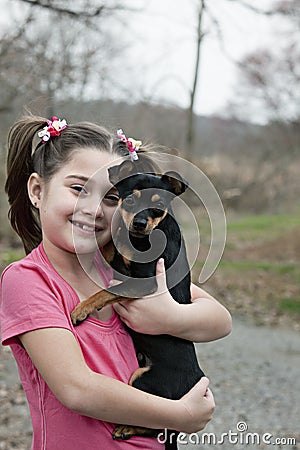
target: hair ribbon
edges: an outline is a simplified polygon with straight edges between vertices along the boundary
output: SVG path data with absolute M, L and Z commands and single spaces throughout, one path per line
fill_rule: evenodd
M 56 116 L 52 116 L 51 120 L 47 120 L 47 124 L 43 129 L 38 132 L 38 137 L 41 138 L 44 143 L 48 141 L 53 136 L 59 136 L 61 131 L 67 128 L 67 123 L 65 119 L 59 120 Z
M 132 160 L 138 160 L 138 157 L 137 152 L 142 145 L 142 141 L 133 139 L 134 138 L 127 138 L 122 129 L 118 129 L 120 130 L 117 130 L 117 135 L 121 141 L 122 140 L 126 145 Z

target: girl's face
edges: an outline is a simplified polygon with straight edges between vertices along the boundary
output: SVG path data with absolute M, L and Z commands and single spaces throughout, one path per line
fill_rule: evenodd
M 109 181 L 107 168 L 120 163 L 120 157 L 106 152 L 92 149 L 83 149 L 74 152 L 70 160 L 51 178 L 49 183 L 45 184 L 41 183 L 40 188 L 38 203 L 43 236 L 43 243 L 46 251 L 57 249 L 63 250 L 71 253 L 84 254 L 94 253 L 97 248 L 103 246 L 111 240 L 111 231 L 110 227 L 113 215 L 118 202 L 118 194 Z

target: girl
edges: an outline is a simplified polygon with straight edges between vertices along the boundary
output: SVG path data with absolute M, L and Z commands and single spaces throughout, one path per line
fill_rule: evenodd
M 119 196 L 108 180 L 107 167 L 120 164 L 120 157 L 128 156 L 128 146 L 123 140 L 115 138 L 104 128 L 88 123 L 68 125 L 54 117 L 52 121 L 31 116 L 20 119 L 9 132 L 6 191 L 9 199 L 11 224 L 22 240 L 27 256 L 6 268 L 2 275 L 1 296 L 1 315 L 2 343 L 11 347 L 29 404 L 33 428 L 32 450 L 63 450 L 158 449 L 164 446 L 155 439 L 134 437 L 127 441 L 112 441 L 111 434 L 116 423 L 160 429 L 167 428 L 189 433 L 203 429 L 211 418 L 214 408 L 213 396 L 208 387 L 208 381 L 205 377 L 182 399 L 175 401 L 153 396 L 127 385 L 130 375 L 138 367 L 132 342 L 119 317 L 134 330 L 149 333 L 167 333 L 195 341 L 208 341 L 227 335 L 231 326 L 229 313 L 212 297 L 196 286 L 191 285 L 192 305 L 178 305 L 166 290 L 163 263 L 158 264 L 157 271 L 159 286 L 162 294 L 105 308 L 74 329 L 69 315 L 79 301 L 99 291 L 99 285 L 109 286 L 112 276 L 111 271 L 99 257 L 99 249 L 111 240 L 110 226 Z M 145 165 L 153 168 L 150 159 L 145 158 Z

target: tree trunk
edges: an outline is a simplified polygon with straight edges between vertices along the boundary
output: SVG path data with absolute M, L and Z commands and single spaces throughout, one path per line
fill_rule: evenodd
M 186 148 L 188 159 L 193 162 L 194 157 L 195 123 L 194 103 L 197 90 L 198 83 L 198 79 L 200 64 L 200 53 L 202 40 L 204 36 L 202 29 L 202 20 L 205 7 L 205 0 L 201 0 L 199 6 L 198 16 L 197 31 L 197 35 L 196 56 L 194 74 L 193 85 L 190 94 L 190 102 L 189 106 L 187 110 L 187 121 L 186 144 Z

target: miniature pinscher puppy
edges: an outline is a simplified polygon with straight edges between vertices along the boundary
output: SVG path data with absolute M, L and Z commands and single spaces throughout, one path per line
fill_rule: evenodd
M 124 279 L 121 284 L 99 292 L 79 304 L 71 314 L 73 324 L 77 325 L 87 317 L 95 309 L 99 310 L 106 305 L 129 299 L 139 298 L 157 291 L 156 274 L 156 263 L 159 258 L 163 258 L 165 263 L 167 286 L 173 298 L 179 303 L 186 304 L 191 302 L 190 286 L 191 282 L 190 271 L 184 241 L 180 228 L 173 215 L 171 203 L 175 196 L 181 195 L 187 189 L 187 185 L 177 172 L 168 172 L 160 176 L 146 173 L 137 173 L 135 163 L 130 161 L 126 161 L 109 169 L 109 181 L 117 188 L 120 197 L 118 210 L 120 218 L 115 237 L 113 234 L 114 248 L 110 250 L 109 263 L 116 273 L 116 277 Z M 131 377 L 130 384 L 136 388 L 168 399 L 178 399 L 188 392 L 204 374 L 198 364 L 193 342 L 167 335 L 148 335 L 136 332 L 128 328 L 128 331 L 132 337 L 140 367 Z M 113 438 L 128 439 L 133 435 L 156 436 L 160 431 L 128 426 L 117 426 L 113 433 Z M 170 445 L 165 448 L 177 448 L 176 444 Z

